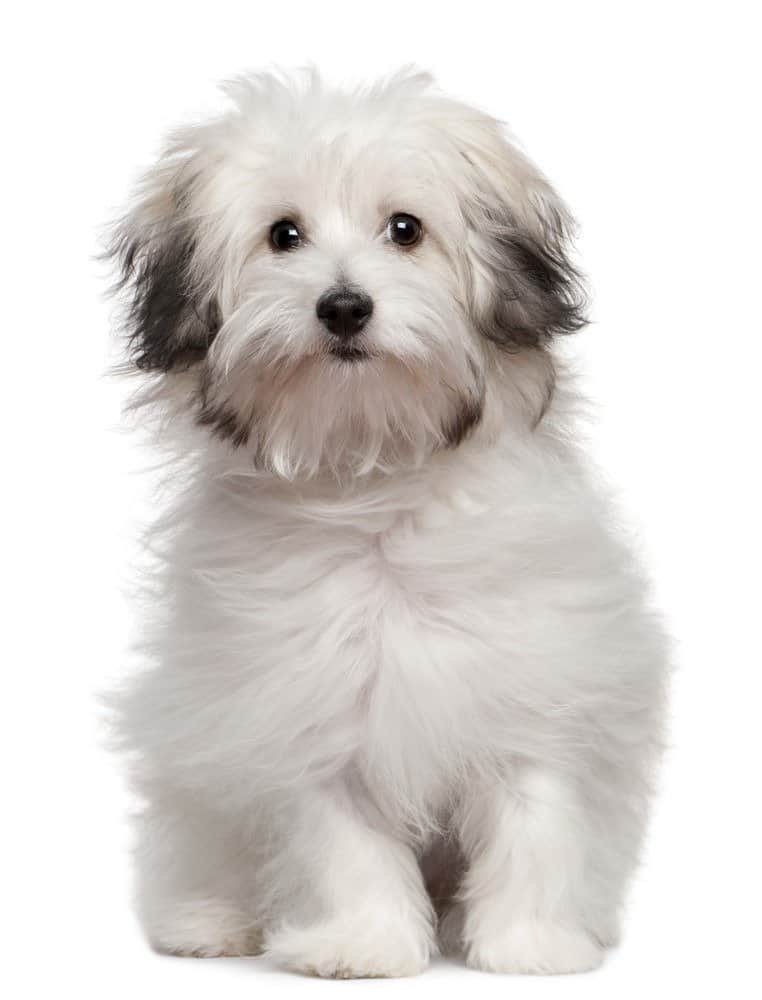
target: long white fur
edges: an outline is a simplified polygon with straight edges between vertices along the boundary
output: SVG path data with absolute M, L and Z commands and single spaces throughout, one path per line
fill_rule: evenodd
M 198 280 L 219 298 L 224 322 L 207 358 L 214 398 L 258 424 L 257 446 L 233 448 L 194 423 L 195 371 L 164 375 L 150 389 L 148 406 L 165 418 L 159 433 L 175 494 L 151 534 L 143 649 L 147 663 L 116 697 L 120 736 L 143 804 L 137 823 L 138 906 L 150 941 L 160 950 L 203 955 L 248 952 L 260 946 L 290 966 L 328 976 L 395 976 L 422 971 L 441 937 L 464 951 L 470 965 L 495 971 L 562 972 L 593 968 L 618 936 L 623 895 L 641 846 L 660 741 L 666 644 L 640 569 L 620 534 L 612 502 L 588 469 L 575 441 L 574 390 L 564 375 L 543 418 L 551 360 L 544 351 L 507 353 L 481 336 L 470 318 L 491 296 L 487 246 L 467 212 L 488 211 L 497 190 L 523 224 L 542 234 L 545 209 L 566 213 L 547 183 L 490 118 L 439 96 L 423 77 L 405 75 L 359 94 L 331 90 L 315 78 L 252 77 L 233 86 L 234 110 L 210 124 L 181 133 L 140 190 L 132 225 L 160 228 L 169 209 L 167 184 L 185 170 L 193 178 L 184 211 L 199 225 Z M 366 288 L 376 304 L 368 339 L 377 356 L 354 366 L 334 362 L 324 354 L 314 300 L 341 275 Z M 459 447 L 445 448 L 439 428 L 456 395 L 485 392 L 484 419 Z M 440 921 L 424 886 L 420 861 L 438 848 L 458 886 Z M 423 219 L 426 237 L 413 258 L 384 241 L 383 221 L 395 209 Z M 310 234 L 310 245 L 280 258 L 265 245 L 268 225 L 296 210 Z

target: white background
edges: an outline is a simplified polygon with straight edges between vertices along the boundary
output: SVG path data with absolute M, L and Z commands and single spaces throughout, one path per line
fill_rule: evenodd
M 760 910 L 760 569 L 760 279 L 759 34 L 751 23 L 755 4 L 464 2 L 194 2 L 26 5 L 4 15 L 2 60 L 2 353 L 3 513 L 2 750 L 3 784 L 0 987 L 6 996 L 151 997 L 334 995 L 627 997 L 682 995 L 701 990 L 746 997 L 759 988 Z M 98 227 L 114 216 L 139 168 L 147 166 L 165 128 L 215 104 L 214 81 L 268 63 L 299 65 L 309 60 L 333 77 L 368 77 L 411 61 L 436 72 L 444 88 L 507 119 L 573 207 L 582 227 L 580 251 L 595 292 L 594 325 L 573 344 L 598 416 L 591 445 L 622 490 L 625 506 L 641 529 L 657 590 L 677 641 L 672 744 L 647 854 L 632 900 L 624 945 L 597 974 L 577 978 L 504 980 L 439 961 L 419 980 L 325 984 L 284 974 L 257 960 L 196 961 L 157 957 L 144 944 L 130 912 L 124 815 L 128 804 L 115 764 L 104 752 L 94 693 L 119 674 L 129 627 L 123 594 L 135 518 L 151 505 L 134 441 L 118 430 L 121 385 L 107 378 L 109 312 L 102 267 L 94 262 Z

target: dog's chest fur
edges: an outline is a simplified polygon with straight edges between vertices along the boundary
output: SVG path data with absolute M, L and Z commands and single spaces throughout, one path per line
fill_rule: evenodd
M 481 747 L 477 725 L 479 688 L 473 681 L 486 654 L 480 633 L 505 602 L 501 587 L 496 589 L 495 562 L 478 557 L 477 518 L 465 496 L 444 501 L 431 498 L 415 509 L 385 514 L 374 527 L 372 515 L 354 527 L 319 523 L 305 528 L 301 546 L 294 537 L 294 578 L 306 552 L 312 565 L 308 580 L 281 595 L 283 616 L 276 613 L 270 623 L 274 633 L 262 641 L 267 648 L 293 644 L 303 653 L 313 690 L 312 716 L 325 731 L 345 733 L 348 738 L 339 757 L 360 771 L 374 789 L 393 788 L 396 800 L 407 799 L 413 812 L 425 804 L 433 812 L 451 780 L 454 760 L 466 763 Z M 305 755 L 315 753 L 311 742 L 304 747 Z M 282 664 L 286 673 L 295 661 Z M 280 579 L 283 566 L 273 571 Z
M 139 746 L 180 781 L 241 800 L 353 772 L 381 800 L 388 793 L 398 815 L 421 827 L 432 820 L 474 770 L 484 774 L 495 760 L 527 752 L 553 753 L 551 743 L 564 727 L 579 725 L 569 692 L 573 685 L 581 705 L 576 665 L 568 660 L 565 641 L 575 629 L 586 630 L 588 620 L 580 614 L 559 629 L 556 612 L 583 589 L 586 564 L 600 577 L 601 543 L 597 523 L 571 493 L 549 509 L 541 474 L 477 455 L 471 463 L 464 461 L 339 497 L 265 486 L 242 477 L 210 474 L 174 514 L 182 529 L 173 537 L 166 562 L 165 595 L 173 610 L 172 620 L 156 634 L 160 669 L 137 685 L 128 705 L 129 724 Z M 612 590 L 597 585 L 585 598 L 612 601 Z M 589 661 L 584 667 L 600 697 L 601 683 Z
M 341 769 L 354 770 L 377 790 L 392 789 L 396 802 L 408 801 L 411 813 L 432 815 L 451 788 L 453 777 L 491 750 L 483 724 L 496 705 L 494 685 L 505 672 L 501 666 L 512 633 L 513 601 L 505 574 L 505 553 L 496 549 L 491 514 L 478 498 L 479 491 L 440 481 L 378 491 L 340 502 L 263 494 L 253 498 L 246 488 L 221 489 L 215 484 L 184 513 L 186 528 L 174 542 L 168 584 L 176 607 L 172 649 L 167 649 L 164 689 L 174 705 L 185 696 L 198 717 L 188 722 L 188 759 L 199 763 L 199 731 L 215 749 L 215 766 L 265 791 L 271 775 L 281 784 L 329 777 Z

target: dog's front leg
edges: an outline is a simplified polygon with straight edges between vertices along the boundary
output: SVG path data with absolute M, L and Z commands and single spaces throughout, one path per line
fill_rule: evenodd
M 473 789 L 462 811 L 460 837 L 469 865 L 459 896 L 461 932 L 469 966 L 489 971 L 524 973 L 564 973 L 588 971 L 599 965 L 603 955 L 601 944 L 591 931 L 589 915 L 598 888 L 591 881 L 589 860 L 596 847 L 589 821 L 573 780 L 562 774 L 529 765 L 516 769 L 505 783 Z
M 287 807 L 288 822 L 283 853 L 274 858 L 273 867 L 278 891 L 290 898 L 283 920 L 267 937 L 265 950 L 277 960 L 300 971 L 324 977 L 395 977 L 420 973 L 426 966 L 434 946 L 433 915 L 414 851 L 371 819 L 371 811 L 360 795 L 341 781 L 306 792 Z

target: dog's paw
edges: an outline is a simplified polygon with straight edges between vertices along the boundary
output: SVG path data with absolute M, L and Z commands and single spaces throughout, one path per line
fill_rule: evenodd
M 343 916 L 305 927 L 284 926 L 268 936 L 265 946 L 266 953 L 282 964 L 298 972 L 324 978 L 394 978 L 416 975 L 428 966 L 432 946 L 429 934 L 401 919 L 387 920 L 371 914 Z
M 252 955 L 260 954 L 262 950 L 262 936 L 257 930 L 250 927 L 241 915 L 224 904 L 209 900 L 177 903 L 164 911 L 159 919 L 154 919 L 148 929 L 149 941 L 158 953 L 187 957 L 205 958 Z
M 471 968 L 500 973 L 549 974 L 581 973 L 595 969 L 602 963 L 603 949 L 584 931 L 565 927 L 548 921 L 527 920 L 514 923 L 498 933 L 479 937 L 471 941 L 467 948 L 467 963 Z

